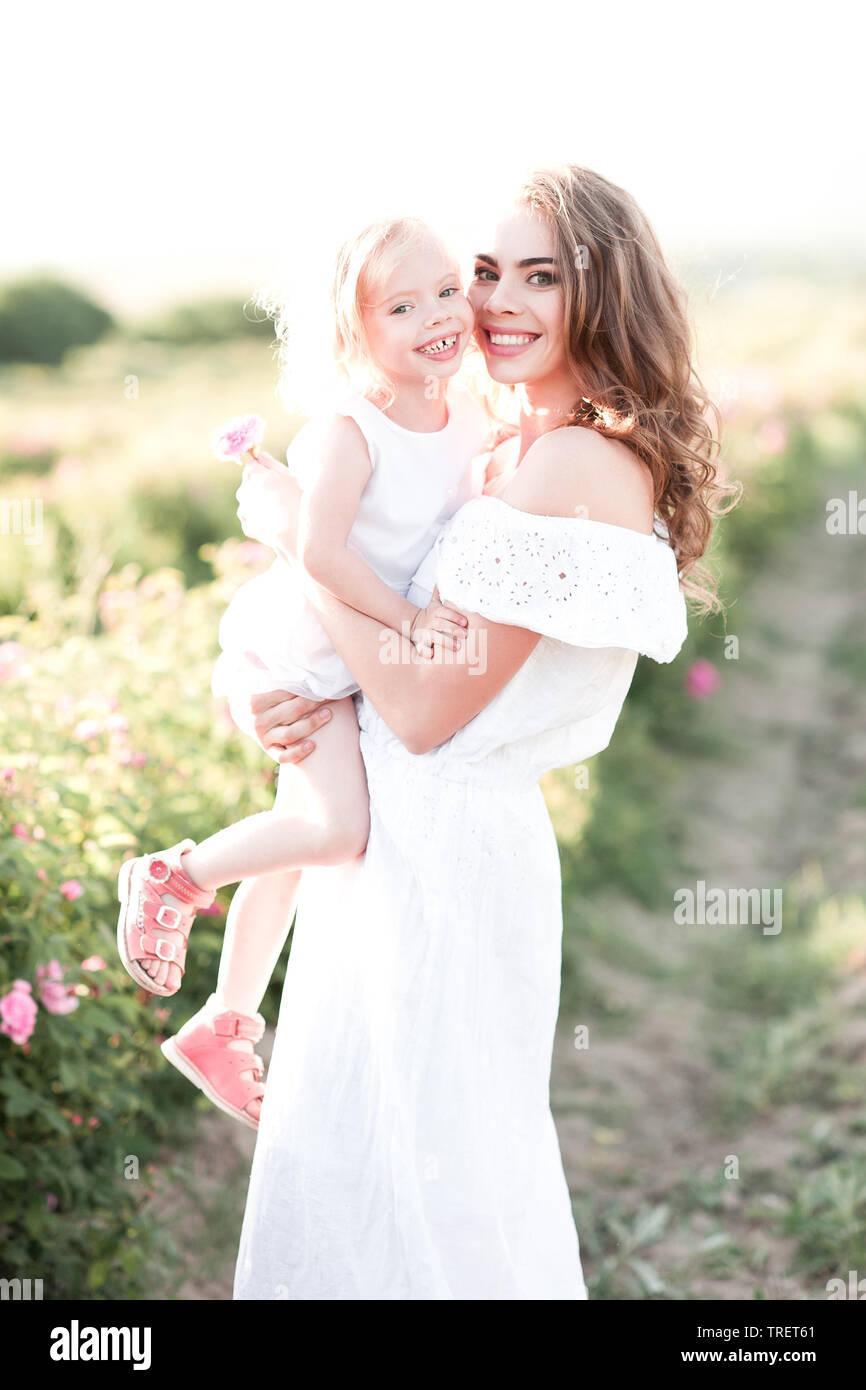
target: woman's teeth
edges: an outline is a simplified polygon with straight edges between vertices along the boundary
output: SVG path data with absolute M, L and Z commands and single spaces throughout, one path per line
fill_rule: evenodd
M 447 351 L 455 346 L 457 339 L 457 335 L 453 335 L 420 348 L 419 351 L 429 355 L 434 355 L 441 352 Z
M 489 330 L 488 331 L 489 336 L 492 343 L 499 346 L 515 346 L 524 345 L 535 340 L 540 335 L 534 334 L 511 334 L 495 333 Z

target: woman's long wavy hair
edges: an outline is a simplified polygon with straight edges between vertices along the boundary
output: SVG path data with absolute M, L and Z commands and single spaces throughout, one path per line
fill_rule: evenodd
M 655 510 L 664 521 L 677 559 L 683 591 L 700 614 L 720 610 L 716 576 L 700 561 L 709 546 L 714 520 L 738 502 L 741 487 L 718 480 L 715 459 L 720 449 L 721 413 L 707 394 L 693 366 L 686 292 L 667 265 L 648 220 L 629 193 L 587 168 L 569 165 L 534 172 L 521 186 L 518 201 L 552 224 L 564 296 L 567 360 L 582 393 L 566 423 L 590 428 L 626 443 L 649 466 L 654 486 Z

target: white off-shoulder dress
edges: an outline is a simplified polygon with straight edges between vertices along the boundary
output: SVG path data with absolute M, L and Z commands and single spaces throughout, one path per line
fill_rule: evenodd
M 370 794 L 371 827 L 366 857 L 349 865 L 306 870 L 254 1157 L 235 1277 L 237 1299 L 346 1300 L 579 1300 L 587 1297 L 575 1225 L 549 1100 L 549 1081 L 560 984 L 562 918 L 560 866 L 555 836 L 538 781 L 545 771 L 593 756 L 608 744 L 640 654 L 668 663 L 679 651 L 688 630 L 675 557 L 663 533 L 649 535 L 586 519 L 537 516 L 486 495 L 468 501 L 447 524 L 414 578 L 413 602 L 426 602 L 435 581 L 443 600 L 543 635 L 524 665 L 487 707 L 443 745 L 424 755 L 409 754 L 363 695 L 356 696 Z

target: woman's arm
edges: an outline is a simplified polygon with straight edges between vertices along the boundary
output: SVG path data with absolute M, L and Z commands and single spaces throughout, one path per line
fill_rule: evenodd
M 468 613 L 465 640 L 459 652 L 431 660 L 419 656 L 408 639 L 347 606 L 322 589 L 311 586 L 307 594 L 336 649 L 385 722 L 411 753 L 424 754 L 447 740 L 484 708 L 518 671 L 539 640 L 539 635 L 521 628 L 490 622 L 477 613 Z

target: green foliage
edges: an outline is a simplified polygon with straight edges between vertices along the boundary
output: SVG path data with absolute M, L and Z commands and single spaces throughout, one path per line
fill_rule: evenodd
M 93 640 L 69 632 L 78 614 L 71 600 L 57 612 L 52 625 L 4 619 L 0 637 L 27 640 L 19 665 L 4 685 L 0 727 L 0 997 L 19 979 L 29 983 L 39 1006 L 34 1032 L 24 1045 L 0 1036 L 0 1092 L 4 1112 L 0 1154 L 0 1217 L 4 1275 L 44 1278 L 46 1298 L 147 1296 L 154 1263 L 177 1258 L 168 1234 L 152 1227 L 147 1214 L 152 1197 L 170 1177 L 158 1160 L 162 1147 L 187 1135 L 194 1101 L 189 1085 L 162 1059 L 157 1040 L 180 1025 L 213 989 L 228 895 L 222 895 L 221 915 L 196 923 L 182 992 L 168 1000 L 139 991 L 118 963 L 115 943 L 117 874 L 124 857 L 192 836 L 199 839 L 238 817 L 271 805 L 274 764 L 236 731 L 208 688 L 218 615 L 225 602 L 225 587 L 249 572 L 249 547 L 234 543 L 211 556 L 222 577 L 187 595 L 175 570 L 139 578 L 133 569 L 114 577 L 101 607 L 105 632 Z M 56 961 L 78 1007 L 56 1015 L 41 1002 L 38 969 Z M 278 970 L 268 1008 L 274 1006 L 283 972 Z
M 849 1270 L 856 1270 L 858 1279 L 863 1277 L 863 1251 L 866 1244 L 866 1156 L 859 1154 L 806 1175 L 797 1185 L 784 1222 L 785 1233 L 798 1238 L 798 1263 L 814 1276 L 840 1278 L 847 1282 Z
M 39 276 L 16 281 L 6 286 L 0 295 L 0 362 L 38 363 L 56 366 L 61 363 L 72 348 L 94 344 L 115 326 L 112 316 L 87 294 L 51 276 Z
M 146 340 L 186 345 L 221 342 L 243 337 L 251 337 L 266 342 L 274 338 L 273 321 L 250 306 L 243 304 L 239 298 L 222 296 L 206 298 L 196 302 L 175 307 L 160 317 L 138 328 L 138 336 Z

